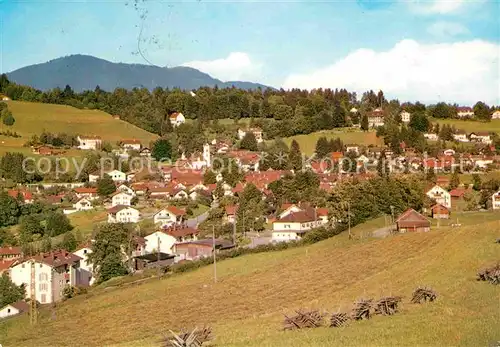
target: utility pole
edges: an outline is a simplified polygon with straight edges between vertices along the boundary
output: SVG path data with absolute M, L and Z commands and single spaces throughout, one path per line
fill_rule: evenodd
M 157 271 L 158 279 L 160 279 L 160 247 L 160 238 L 158 234 L 157 239 Z
M 217 275 L 216 258 L 216 252 L 215 241 L 215 237 L 214 226 L 212 226 L 212 232 L 213 250 L 213 254 L 214 272 L 214 283 L 217 283 Z
M 233 224 L 233 230 L 232 239 L 233 245 L 236 245 L 236 219 L 235 217 Z
M 35 261 L 31 260 L 31 271 L 30 292 L 30 321 L 31 325 L 35 325 L 37 322 L 37 316 L 36 295 L 36 286 L 35 265 Z
M 351 230 L 351 224 L 350 207 L 350 202 L 348 202 L 348 233 L 349 239 L 352 239 Z

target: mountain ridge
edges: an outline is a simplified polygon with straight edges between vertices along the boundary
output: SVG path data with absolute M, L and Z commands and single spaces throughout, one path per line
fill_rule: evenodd
M 144 87 L 151 90 L 157 87 L 168 88 L 178 88 L 186 90 L 197 89 L 201 87 L 212 87 L 217 86 L 221 88 L 232 87 L 232 86 L 243 89 L 272 88 L 262 84 L 246 81 L 232 81 L 224 82 L 194 68 L 182 66 L 172 67 L 164 67 L 134 63 L 113 62 L 89 55 L 79 54 L 75 54 L 53 59 L 43 63 L 39 63 L 23 67 L 7 73 L 9 80 L 19 84 L 28 85 L 41 90 L 49 90 L 57 87 L 64 89 L 66 85 L 70 85 L 74 91 L 79 92 L 86 90 L 92 90 L 97 86 L 106 91 L 112 91 L 117 88 L 131 89 Z

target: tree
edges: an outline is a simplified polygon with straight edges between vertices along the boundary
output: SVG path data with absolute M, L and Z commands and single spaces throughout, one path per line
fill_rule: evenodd
M 457 188 L 460 184 L 460 177 L 458 171 L 455 170 L 452 175 L 449 186 L 449 190 L 451 190 Z
M 1 116 L 3 120 L 3 124 L 7 126 L 12 126 L 15 122 L 15 120 L 11 112 L 6 108 L 4 108 L 1 112 Z
M 298 171 L 302 169 L 302 154 L 300 150 L 300 146 L 296 140 L 293 140 L 290 147 L 290 151 L 288 155 L 289 167 L 295 171 Z
M 101 196 L 108 196 L 112 194 L 116 191 L 116 186 L 114 182 L 110 176 L 106 174 L 105 173 L 104 177 L 97 180 L 97 193 Z
M 490 121 L 491 119 L 490 107 L 483 102 L 479 101 L 473 106 L 473 109 L 475 116 L 478 120 L 486 121 Z
M 242 139 L 240 143 L 240 149 L 245 149 L 251 151 L 257 151 L 258 147 L 257 141 L 253 132 L 249 131 L 248 131 Z
M 379 157 L 377 161 L 377 171 L 379 176 L 382 177 L 388 177 L 389 173 L 389 167 L 387 158 L 385 152 L 385 150 L 383 150 Z
M 0 277 L 0 307 L 5 307 L 5 306 L 16 302 L 23 299 L 25 295 L 25 290 L 24 285 L 18 286 L 13 283 L 10 278 L 6 271 Z
M 316 157 L 321 159 L 322 158 L 326 157 L 330 152 L 330 146 L 328 140 L 327 141 L 326 137 L 322 136 L 317 140 L 315 149 Z
M 172 157 L 172 148 L 171 144 L 168 140 L 164 139 L 159 139 L 154 142 L 154 143 L 152 147 L 152 150 L 151 154 L 154 159 L 158 161 L 164 160 L 173 158 Z
M 42 240 L 41 249 L 39 249 L 43 252 L 48 252 L 52 250 L 52 243 L 51 238 L 47 235 L 45 236 L 44 236 Z
M 95 236 L 95 241 L 92 245 L 92 251 L 88 256 L 90 262 L 94 264 L 94 268 L 97 272 L 97 282 L 100 283 L 108 280 L 111 278 L 124 275 L 128 273 L 127 267 L 125 265 L 125 260 L 130 250 L 130 246 L 131 232 L 125 224 L 118 223 L 112 224 L 104 224 L 98 227 Z
M 22 217 L 20 221 L 19 231 L 21 243 L 25 243 L 33 241 L 33 236 L 36 235 L 40 237 L 44 235 L 44 229 L 42 225 L 41 226 L 41 221 L 40 216 L 36 215 L 28 215 Z
M 8 195 L 6 191 L 2 191 L 0 194 L 0 227 L 4 226 L 8 226 L 12 225 L 17 224 L 20 212 L 20 208 L 17 200 Z
M 17 245 L 17 241 L 15 237 L 9 230 L 0 228 L 0 247 L 7 246 L 13 246 Z
M 112 147 L 111 143 L 107 142 L 103 142 L 101 146 L 101 150 L 107 153 L 111 153 L 112 151 Z
M 49 212 L 48 217 L 47 215 L 46 220 L 45 233 L 48 235 L 53 237 L 64 233 L 73 229 L 73 227 L 70 222 L 66 215 L 60 212 Z
M 482 190 L 481 189 L 482 183 L 481 177 L 477 174 L 474 174 L 472 175 L 473 185 L 473 190 L 478 191 Z
M 416 113 L 414 114 L 413 114 L 410 120 L 409 127 L 410 127 L 417 131 L 423 132 L 427 132 L 427 131 L 429 127 L 429 122 L 427 118 L 424 113 Z
M 208 184 L 215 184 L 217 183 L 216 179 L 216 175 L 214 171 L 209 169 L 204 174 L 204 176 L 203 183 L 207 185 Z
M 75 249 L 76 251 L 77 243 L 76 239 L 72 232 L 66 232 L 60 245 L 61 247 L 62 248 L 70 252 L 73 252 Z
M 363 114 L 361 121 L 361 129 L 364 131 L 368 131 L 369 129 L 369 125 L 368 118 L 367 114 Z
M 464 194 L 464 200 L 466 203 L 466 207 L 464 208 L 468 211 L 472 211 L 477 210 L 480 204 L 480 199 L 481 197 L 479 192 L 473 190 L 471 191 L 466 191 Z

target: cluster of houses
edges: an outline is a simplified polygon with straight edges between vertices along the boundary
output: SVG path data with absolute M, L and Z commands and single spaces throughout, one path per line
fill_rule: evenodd
M 491 145 L 493 142 L 492 133 L 484 131 L 482 132 L 472 132 L 467 135 L 467 132 L 461 129 L 457 129 L 452 135 L 454 140 L 458 142 L 466 143 L 470 142 Z M 434 141 L 439 141 L 439 135 L 435 133 L 424 133 L 424 137 L 429 140 Z

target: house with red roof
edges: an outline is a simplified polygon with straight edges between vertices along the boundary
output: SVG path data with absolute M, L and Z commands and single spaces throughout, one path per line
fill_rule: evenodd
M 430 231 L 430 224 L 429 220 L 415 210 L 410 208 L 404 212 L 397 218 L 396 222 L 397 230 L 402 233 L 409 232 L 426 232 Z
M 186 210 L 182 209 L 175 206 L 169 206 L 164 208 L 157 212 L 153 216 L 153 221 L 155 225 L 159 225 L 162 228 L 166 226 L 170 226 L 176 224 L 182 223 L 186 215 Z
M 133 150 L 140 151 L 142 147 L 141 141 L 137 139 L 126 139 L 121 141 L 120 140 L 121 147 L 125 150 Z
M 285 217 L 277 219 L 273 223 L 272 242 L 283 242 L 300 240 L 306 232 L 321 225 L 322 221 L 317 218 L 312 210 L 299 210 L 301 211 L 288 213 Z
M 0 247 L 0 260 L 10 260 L 22 258 L 23 256 L 22 247 L 6 246 L 4 247 Z
M 184 115 L 182 113 L 178 112 L 173 112 L 169 114 L 169 119 L 173 127 L 176 127 L 180 125 L 185 123 L 186 120 Z
M 440 204 L 436 204 L 431 207 L 431 215 L 433 219 L 449 219 L 450 217 L 450 210 L 444 206 Z
M 196 229 L 188 227 L 184 225 L 174 225 L 164 228 L 160 231 L 157 231 L 145 237 L 146 243 L 146 253 L 154 253 L 159 252 L 163 253 L 172 254 L 174 245 L 177 243 L 197 240 L 198 231 Z
M 24 285 L 26 289 L 26 295 L 30 296 L 32 278 L 34 279 L 36 288 L 36 300 L 42 304 L 48 304 L 62 300 L 64 296 L 63 291 L 66 286 L 80 286 L 79 275 L 80 257 L 64 250 L 51 251 L 53 252 L 44 253 L 31 257 L 18 260 L 11 265 L 10 270 L 10 277 L 13 283 L 17 285 Z M 34 271 L 36 272 L 33 277 L 31 262 L 35 263 Z
M 75 193 L 77 198 L 81 199 L 82 198 L 86 198 L 91 200 L 99 198 L 98 197 L 97 188 L 93 187 L 78 187 L 73 189 Z
M 22 200 L 25 204 L 30 204 L 34 202 L 33 195 L 32 193 L 26 190 L 14 189 L 10 190 L 7 191 L 7 192 L 9 196 L 17 200 L 20 195 Z

